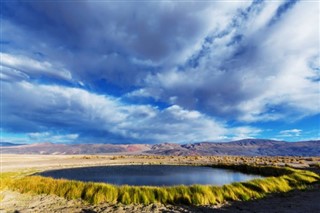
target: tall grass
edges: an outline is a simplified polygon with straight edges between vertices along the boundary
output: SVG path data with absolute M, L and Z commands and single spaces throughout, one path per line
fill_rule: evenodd
M 228 184 L 220 187 L 216 186 L 204 185 L 161 187 L 139 186 L 118 186 L 102 183 L 84 182 L 61 179 L 56 179 L 39 176 L 24 176 L 14 173 L 1 173 L 1 189 L 7 188 L 24 193 L 29 192 L 37 194 L 52 194 L 71 199 L 81 199 L 89 203 L 96 204 L 106 202 L 111 203 L 115 203 L 119 202 L 125 204 L 137 203 L 144 204 L 156 203 L 171 204 L 188 204 L 197 205 L 218 204 L 227 201 L 243 200 L 243 201 L 252 199 L 261 198 L 270 193 L 286 192 L 298 188 L 304 188 L 308 185 L 316 182 L 320 182 L 320 176 L 312 172 L 288 168 L 268 167 L 226 165 L 217 165 L 216 167 L 238 170 L 244 172 L 262 174 L 260 175 L 270 176 L 262 179 L 256 179 L 246 182 Z

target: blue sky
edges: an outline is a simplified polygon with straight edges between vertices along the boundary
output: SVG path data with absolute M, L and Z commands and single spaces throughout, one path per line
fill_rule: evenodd
M 265 138 L 290 141 L 320 139 L 319 30 L 319 3 L 315 1 L 143 1 L 46 1 L 1 1 L 1 52 L 0 59 L 1 76 L 1 123 L 2 141 L 23 143 L 42 142 L 71 143 L 159 143 L 163 142 L 184 143 L 206 141 L 218 142 L 250 138 Z

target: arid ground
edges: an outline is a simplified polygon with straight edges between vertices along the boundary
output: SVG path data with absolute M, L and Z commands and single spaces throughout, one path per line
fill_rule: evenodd
M 40 195 L 22 194 L 7 190 L 1 191 L 0 198 L 1 203 L 0 212 L 280 212 L 300 212 L 307 213 L 320 212 L 320 185 L 316 184 L 303 191 L 297 190 L 282 194 L 271 195 L 263 199 L 244 202 L 236 202 L 230 203 L 220 206 L 179 206 L 156 204 L 146 205 L 135 205 L 111 204 L 89 205 L 80 200 L 67 200 L 63 198 L 52 195 Z M 62 168 L 90 166 L 112 165 L 123 164 L 209 164 L 225 162 L 229 163 L 267 165 L 290 166 L 303 169 L 309 169 L 315 172 L 319 173 L 319 169 L 320 157 L 250 157 L 228 156 L 208 156 L 204 157 L 198 156 L 156 156 L 134 155 L 34 155 L 27 155 L 1 154 L 1 172 L 25 170 L 31 170 L 38 171 Z

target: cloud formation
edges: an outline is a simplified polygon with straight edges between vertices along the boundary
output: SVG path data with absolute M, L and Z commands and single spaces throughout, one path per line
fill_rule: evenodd
M 1 48 L 0 59 L 2 92 L 3 130 L 15 134 L 22 133 L 35 140 L 51 138 L 58 141 L 140 142 L 145 143 L 169 141 L 176 142 L 213 141 L 265 136 L 264 126 L 271 122 L 275 125 L 293 123 L 308 118 L 319 119 L 319 23 L 318 19 L 319 9 L 316 2 L 293 1 L 183 2 L 171 1 L 149 2 L 103 2 L 81 1 L 76 3 L 63 1 L 35 1 L 27 2 L 12 1 L 3 3 L 3 12 L 1 20 Z M 275 126 L 276 135 L 283 129 Z
M 67 139 L 74 141 L 81 139 L 85 141 L 97 140 L 99 142 L 116 142 L 120 139 L 130 142 L 150 143 L 168 141 L 172 142 L 199 141 L 203 140 L 208 141 L 224 140 L 240 134 L 245 137 L 249 137 L 257 132 L 257 129 L 246 127 L 228 129 L 226 125 L 211 118 L 197 111 L 188 111 L 176 105 L 174 105 L 162 110 L 150 105 L 126 105 L 117 98 L 94 94 L 81 89 L 47 85 L 36 85 L 24 81 L 13 84 L 4 83 L 4 89 L 6 92 L 3 97 L 5 113 L 4 123 L 6 128 L 12 131 L 24 132 L 28 133 L 29 138 L 37 140 L 42 139 L 47 141 L 50 137 L 59 141 Z M 57 129 L 60 130 L 57 137 L 53 137 L 54 133 Z M 20 94 L 15 94 L 17 89 Z
M 317 101 L 319 97 L 318 80 L 319 72 L 310 65 L 316 62 L 319 55 L 319 49 L 318 28 L 310 24 L 316 19 L 318 10 L 314 5 L 300 2 L 297 6 L 287 10 L 285 14 L 273 21 L 277 13 L 276 8 L 263 7 L 259 4 L 251 6 L 251 9 L 237 15 L 231 25 L 226 28 L 222 36 L 219 30 L 203 42 L 202 48 L 190 58 L 187 65 L 182 70 L 177 68 L 150 76 L 143 95 L 148 94 L 181 105 L 190 109 L 200 109 L 214 116 L 230 117 L 249 122 L 253 121 L 286 119 L 293 116 L 302 117 L 319 113 L 319 105 Z M 303 16 L 304 11 L 309 11 L 308 16 Z M 277 108 L 284 108 L 288 110 L 273 110 Z M 267 17 L 264 10 L 268 10 Z M 271 2 L 266 4 L 275 4 Z

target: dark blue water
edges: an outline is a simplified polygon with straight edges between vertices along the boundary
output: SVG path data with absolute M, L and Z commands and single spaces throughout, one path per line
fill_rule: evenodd
M 76 168 L 56 170 L 48 171 L 40 173 L 40 175 L 48 177 L 85 181 L 102 182 L 119 185 L 134 185 L 139 186 L 143 185 L 156 186 L 188 185 L 197 184 L 208 185 L 206 184 L 215 185 L 222 185 L 236 182 L 245 181 L 256 178 L 262 178 L 258 175 L 252 175 L 230 170 L 216 168 L 196 166 L 184 166 L 162 165 L 131 165 L 129 166 L 106 166 L 94 167 Z

